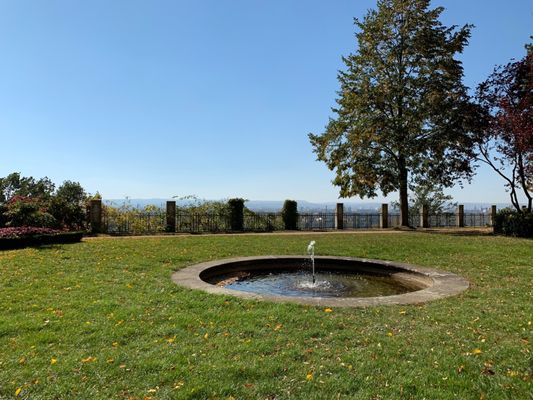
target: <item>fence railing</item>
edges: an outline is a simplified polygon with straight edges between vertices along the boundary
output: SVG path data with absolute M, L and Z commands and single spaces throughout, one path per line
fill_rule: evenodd
M 179 233 L 210 233 L 231 232 L 231 222 L 229 214 L 221 213 L 175 212 L 174 223 L 169 231 L 169 217 L 164 209 L 147 212 L 123 212 L 119 209 L 106 207 L 102 214 L 100 232 L 108 234 L 127 235 L 155 234 L 164 232 Z M 260 232 L 279 231 L 285 229 L 281 212 L 244 212 L 243 232 Z M 339 220 L 338 214 L 330 212 L 307 212 L 298 214 L 297 229 L 301 231 L 330 230 L 338 228 Z M 378 213 L 357 213 L 349 212 L 342 214 L 342 229 L 348 230 L 367 229 L 376 229 L 383 226 L 383 215 Z M 454 227 L 459 226 L 456 212 L 428 215 L 428 228 L 434 228 Z M 491 226 L 491 215 L 487 213 L 466 213 L 462 216 L 464 227 L 480 227 Z M 391 228 L 400 226 L 401 219 L 399 214 L 387 214 L 387 226 Z M 414 214 L 409 216 L 410 227 L 421 227 L 421 215 Z
M 152 212 L 122 212 L 118 209 L 107 208 L 102 214 L 102 222 L 101 229 L 104 233 L 122 235 L 156 234 L 164 231 L 166 214 L 163 210 Z

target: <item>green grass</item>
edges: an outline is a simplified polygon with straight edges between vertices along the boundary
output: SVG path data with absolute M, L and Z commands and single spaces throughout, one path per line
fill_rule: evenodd
M 489 236 L 461 236 L 402 232 L 398 233 L 235 236 L 206 236 L 94 239 L 75 244 L 0 252 L 0 398 L 56 399 L 390 399 L 533 399 L 531 346 L 533 241 Z M 334 309 L 331 313 L 311 306 L 266 303 L 212 295 L 180 288 L 170 281 L 172 271 L 197 262 L 227 257 L 269 254 L 303 254 L 310 239 L 317 240 L 316 254 L 388 259 L 448 270 L 464 276 L 473 284 L 470 289 L 459 296 L 416 306 L 392 306 L 362 309 Z

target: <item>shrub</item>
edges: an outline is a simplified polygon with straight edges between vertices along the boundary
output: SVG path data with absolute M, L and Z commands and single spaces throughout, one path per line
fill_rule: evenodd
M 35 179 L 31 177 L 24 177 L 17 173 L 13 173 L 0 179 L 0 226 L 31 226 L 64 228 L 72 230 L 84 229 L 86 216 L 84 208 L 86 203 L 87 195 L 79 183 L 66 180 L 56 191 L 54 185 L 49 178 Z
M 497 213 L 494 223 L 494 233 L 508 235 L 506 236 L 529 237 L 533 237 L 533 212 L 520 212 L 509 209 L 504 209 Z
M 57 220 L 44 208 L 42 203 L 37 199 L 19 195 L 16 195 L 9 200 L 5 206 L 3 214 L 6 222 L 6 226 L 16 227 L 21 226 L 48 227 L 53 227 L 57 226 Z
M 241 198 L 234 198 L 228 200 L 231 231 L 244 231 L 244 204 L 245 200 Z
M 284 224 L 286 230 L 297 230 L 298 218 L 297 206 L 297 202 L 293 200 L 285 200 L 281 213 L 282 213 L 282 217 Z

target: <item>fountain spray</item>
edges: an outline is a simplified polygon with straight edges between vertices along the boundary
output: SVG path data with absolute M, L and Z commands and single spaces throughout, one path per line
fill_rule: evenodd
M 315 268 L 314 253 L 315 241 L 311 241 L 308 246 L 307 251 L 307 252 L 310 257 L 312 265 L 312 283 L 315 284 Z

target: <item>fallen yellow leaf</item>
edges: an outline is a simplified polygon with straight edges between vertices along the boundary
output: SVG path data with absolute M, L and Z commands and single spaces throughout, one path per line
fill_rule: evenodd
M 21 394 L 22 388 L 18 387 L 20 388 L 17 388 L 15 392 L 15 396 L 19 396 L 20 392 Z
M 50 361 L 50 364 L 53 365 L 57 363 L 57 359 L 52 357 Z
M 474 349 L 471 351 L 471 355 L 472 354 L 476 355 L 482 353 L 482 350 L 478 348 Z
M 306 376 L 306 380 L 309 381 L 313 380 L 313 375 L 310 371 Z
M 82 363 L 87 363 L 96 361 L 96 358 L 91 356 L 90 356 L 86 358 L 81 360 Z
M 326 308 L 325 307 L 324 312 L 329 313 L 333 311 L 331 308 Z

